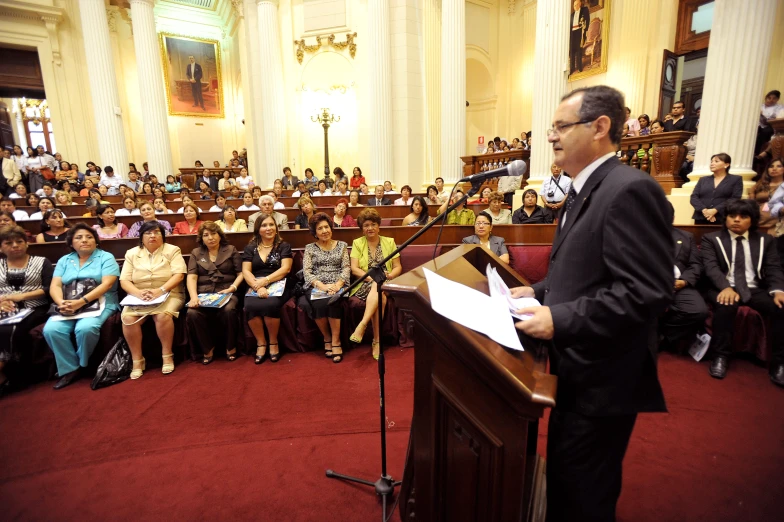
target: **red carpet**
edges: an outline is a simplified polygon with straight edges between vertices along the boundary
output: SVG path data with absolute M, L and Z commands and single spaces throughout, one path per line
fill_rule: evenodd
M 247 356 L 232 364 L 220 359 L 207 367 L 192 363 L 183 364 L 169 377 L 151 369 L 142 379 L 93 392 L 87 380 L 55 393 L 48 382 L 0 400 L 0 498 L 5 520 L 291 520 L 378 520 L 380 508 L 371 489 L 347 484 L 323 476 L 326 468 L 375 480 L 379 472 L 377 371 L 368 349 L 349 351 L 345 362 L 336 365 L 317 353 L 288 355 L 276 365 L 268 361 L 257 368 Z M 659 366 L 671 413 L 640 416 L 625 463 L 624 488 L 619 507 L 620 521 L 770 521 L 780 516 L 775 499 L 784 479 L 784 392 L 768 382 L 765 370 L 743 361 L 735 362 L 724 382 L 711 380 L 704 364 L 664 354 Z M 412 408 L 414 349 L 388 351 L 387 402 L 389 473 L 401 478 Z M 544 448 L 544 428 L 539 443 Z

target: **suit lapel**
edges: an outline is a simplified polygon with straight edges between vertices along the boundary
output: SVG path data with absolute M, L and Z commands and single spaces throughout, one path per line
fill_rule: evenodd
M 583 208 L 588 204 L 588 200 L 591 194 L 611 170 L 620 163 L 617 158 L 611 157 L 599 166 L 590 176 L 585 184 L 580 191 L 574 204 L 568 214 L 565 224 L 559 229 L 553 244 L 551 255 L 555 253 L 562 243 L 566 236 L 580 217 Z
M 719 239 L 724 247 L 724 250 L 726 254 L 726 258 L 722 257 L 726 263 L 726 267 L 725 271 L 729 273 L 731 263 L 733 262 L 732 244 L 732 240 L 728 232 L 725 228 L 720 234 Z
M 678 233 L 674 234 L 675 246 L 675 257 L 676 263 L 679 258 L 680 253 L 683 247 L 684 241 L 683 236 L 682 238 Z
M 763 239 L 758 235 L 750 231 L 749 236 L 749 244 L 751 257 L 754 271 L 761 280 L 759 268 L 760 254 L 760 244 Z

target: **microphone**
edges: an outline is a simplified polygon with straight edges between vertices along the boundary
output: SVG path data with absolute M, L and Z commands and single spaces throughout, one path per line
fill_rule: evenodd
M 527 170 L 527 164 L 521 160 L 515 160 L 501 168 L 475 174 L 465 177 L 459 180 L 458 183 L 467 182 L 481 182 L 490 179 L 505 176 L 521 176 L 525 174 Z

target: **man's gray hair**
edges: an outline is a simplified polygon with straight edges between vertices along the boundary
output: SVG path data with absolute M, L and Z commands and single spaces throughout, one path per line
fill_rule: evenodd
M 582 103 L 578 113 L 579 119 L 585 121 L 593 121 L 602 116 L 607 116 L 611 122 L 609 136 L 613 144 L 620 144 L 623 133 L 623 125 L 626 121 L 624 96 L 621 92 L 609 86 L 600 85 L 573 90 L 563 97 L 561 102 L 578 95 L 582 94 Z
M 266 194 L 259 197 L 259 204 L 261 204 L 265 201 L 268 201 L 273 204 L 275 203 L 275 199 L 269 195 Z

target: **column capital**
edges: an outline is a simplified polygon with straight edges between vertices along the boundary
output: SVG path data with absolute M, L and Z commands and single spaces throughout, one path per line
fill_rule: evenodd
M 154 8 L 155 0 L 130 0 L 129 2 L 131 6 L 134 4 L 150 5 L 149 6 Z
M 256 0 L 256 5 L 260 6 L 264 4 L 272 4 L 277 8 L 279 5 L 279 0 Z

